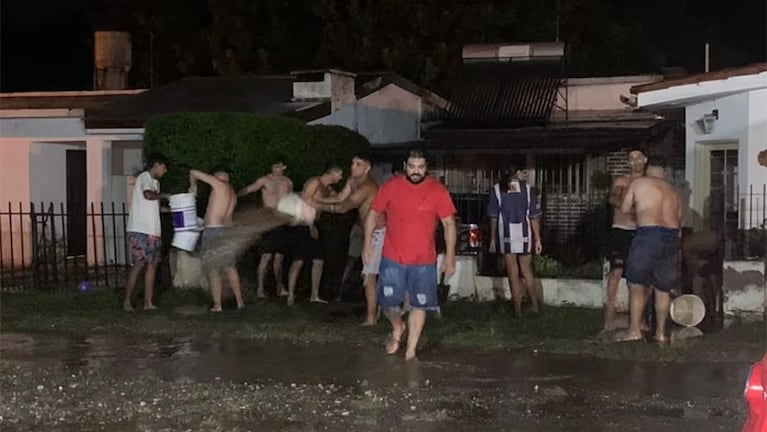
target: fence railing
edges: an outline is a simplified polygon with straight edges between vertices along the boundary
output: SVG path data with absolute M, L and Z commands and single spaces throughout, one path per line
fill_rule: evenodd
M 126 230 L 128 214 L 124 204 L 108 203 L 93 204 L 80 211 L 67 209 L 63 203 L 31 203 L 27 205 L 9 203 L 0 210 L 0 289 L 4 291 L 15 291 L 31 289 L 73 289 L 81 282 L 87 281 L 94 285 L 119 286 L 123 283 L 129 263 L 129 252 L 126 240 Z
M 756 186 L 750 185 L 745 193 L 738 194 L 737 206 L 732 213 L 726 208 L 723 212 L 726 226 L 722 229 L 724 253 L 725 259 L 748 259 L 759 258 L 767 256 L 767 185 Z

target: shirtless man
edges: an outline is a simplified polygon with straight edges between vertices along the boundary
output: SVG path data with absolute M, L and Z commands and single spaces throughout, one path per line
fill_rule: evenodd
M 315 207 L 319 210 L 335 213 L 345 213 L 356 208 L 359 214 L 359 225 L 363 226 L 373 200 L 378 190 L 378 185 L 370 174 L 371 163 L 369 157 L 363 154 L 356 154 L 352 159 L 350 170 L 350 177 L 342 191 L 338 195 L 327 198 L 317 198 Z M 362 326 L 371 326 L 376 324 L 376 286 L 385 232 L 385 227 L 380 220 L 373 235 L 373 247 L 374 257 L 372 262 L 364 265 L 362 273 L 365 278 L 366 318 Z
M 238 200 L 234 190 L 229 182 L 229 174 L 225 169 L 221 168 L 215 170 L 213 175 L 196 170 L 191 170 L 189 174 L 190 187 L 188 192 L 197 195 L 197 182 L 201 181 L 210 185 L 211 191 L 204 219 L 205 228 L 202 234 L 202 247 L 206 248 L 206 243 L 212 242 L 226 233 L 226 228 L 232 224 L 233 212 Z M 212 299 L 213 303 L 212 312 L 222 312 L 222 287 L 221 270 L 226 273 L 231 288 L 236 300 L 238 309 L 242 309 L 244 305 L 241 292 L 239 276 L 235 266 L 234 257 L 221 267 L 207 268 Z
M 659 160 L 652 160 L 648 163 L 646 176 L 637 178 L 630 183 L 621 206 L 621 213 L 630 213 L 635 210 L 637 225 L 637 232 L 629 251 L 625 274 L 629 287 L 630 325 L 625 340 L 641 340 L 641 318 L 651 288 L 655 289 L 655 303 L 656 325 L 655 340 L 660 343 L 669 342 L 665 332 L 670 303 L 669 293 L 678 277 L 677 261 L 681 232 L 682 207 L 677 193 L 673 186 L 664 179 L 663 163 Z
M 604 327 L 603 332 L 609 332 L 615 330 L 616 301 L 618 286 L 623 275 L 627 257 L 631 243 L 636 233 L 636 218 L 633 212 L 625 213 L 621 212 L 621 205 L 630 182 L 634 179 L 644 175 L 647 161 L 646 156 L 642 150 L 635 149 L 628 152 L 628 165 L 631 173 L 616 177 L 613 182 L 609 199 L 610 204 L 613 208 L 613 222 L 610 237 L 610 250 L 609 254 L 610 264 L 610 271 L 607 282 L 606 293 L 606 301 L 604 307 Z
M 298 278 L 305 260 L 312 260 L 311 279 L 311 293 L 310 302 L 317 303 L 328 303 L 319 297 L 319 290 L 324 262 L 318 231 L 315 224 L 310 226 L 298 225 L 291 228 L 292 233 L 293 261 L 289 270 L 288 283 L 288 296 L 287 303 L 292 306 L 295 302 L 295 290 Z M 343 169 L 337 165 L 331 164 L 325 170 L 322 175 L 311 178 L 304 183 L 301 198 L 307 205 L 316 208 L 319 199 L 327 198 L 334 194 L 331 187 L 343 178 Z
M 257 298 L 265 298 L 264 283 L 267 269 L 270 261 L 274 258 L 273 265 L 273 271 L 278 295 L 282 297 L 289 295 L 282 280 L 283 274 L 284 246 L 287 240 L 288 228 L 283 226 L 266 233 L 262 236 L 260 244 L 262 253 L 259 261 Z M 271 166 L 271 173 L 263 176 L 240 191 L 237 196 L 242 197 L 261 190 L 263 206 L 267 208 L 276 209 L 280 199 L 293 190 L 293 182 L 283 174 L 287 168 L 283 158 L 277 158 Z

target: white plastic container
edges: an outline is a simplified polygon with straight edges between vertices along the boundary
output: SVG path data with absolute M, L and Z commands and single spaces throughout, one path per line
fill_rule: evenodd
M 671 302 L 670 309 L 670 315 L 673 321 L 681 326 L 690 327 L 697 326 L 704 319 L 706 311 L 704 303 L 698 296 L 690 294 L 685 294 L 676 298 Z
M 169 203 L 171 210 L 171 216 L 173 227 L 176 232 L 193 230 L 197 229 L 196 198 L 192 193 L 179 194 L 171 195 L 169 199 Z
M 176 231 L 173 237 L 172 246 L 185 251 L 190 252 L 194 252 L 195 249 L 200 236 L 200 232 L 195 230 L 189 230 L 187 231 Z

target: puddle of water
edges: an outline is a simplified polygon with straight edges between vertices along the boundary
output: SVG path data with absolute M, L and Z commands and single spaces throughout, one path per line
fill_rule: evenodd
M 617 361 L 496 352 L 492 353 L 474 353 L 467 351 L 424 351 L 416 368 L 406 364 L 401 355 L 385 356 L 382 347 L 362 349 L 336 344 L 299 346 L 279 344 L 263 344 L 226 339 L 216 340 L 185 338 L 139 341 L 112 335 L 89 335 L 80 337 L 16 333 L 1 333 L 0 338 L 0 356 L 3 362 L 54 364 L 72 368 L 106 369 L 121 373 L 152 373 L 168 381 L 211 381 L 217 379 L 236 382 L 271 382 L 305 384 L 332 383 L 346 385 L 357 385 L 364 382 L 373 387 L 428 381 L 457 389 L 476 389 L 507 386 L 566 385 L 605 391 L 642 395 L 659 394 L 674 398 L 739 397 L 749 365 L 741 363 L 658 363 Z

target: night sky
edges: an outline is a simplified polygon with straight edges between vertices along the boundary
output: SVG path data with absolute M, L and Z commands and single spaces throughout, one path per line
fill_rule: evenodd
M 4 0 L 0 3 L 2 23 L 0 70 L 0 90 L 4 92 L 23 91 L 84 90 L 92 88 L 92 34 L 94 18 L 93 2 L 86 0 Z M 738 0 L 730 2 L 699 0 L 705 29 L 701 32 L 712 34 L 712 69 L 743 65 L 767 60 L 767 11 L 764 0 Z M 675 34 L 676 23 L 685 18 L 663 15 L 663 11 L 650 11 L 644 19 L 657 20 L 647 26 L 655 33 L 663 32 L 666 43 L 659 44 L 675 55 L 669 55 L 674 63 L 665 66 L 683 66 L 690 72 L 701 72 L 704 40 L 693 40 L 689 34 Z

